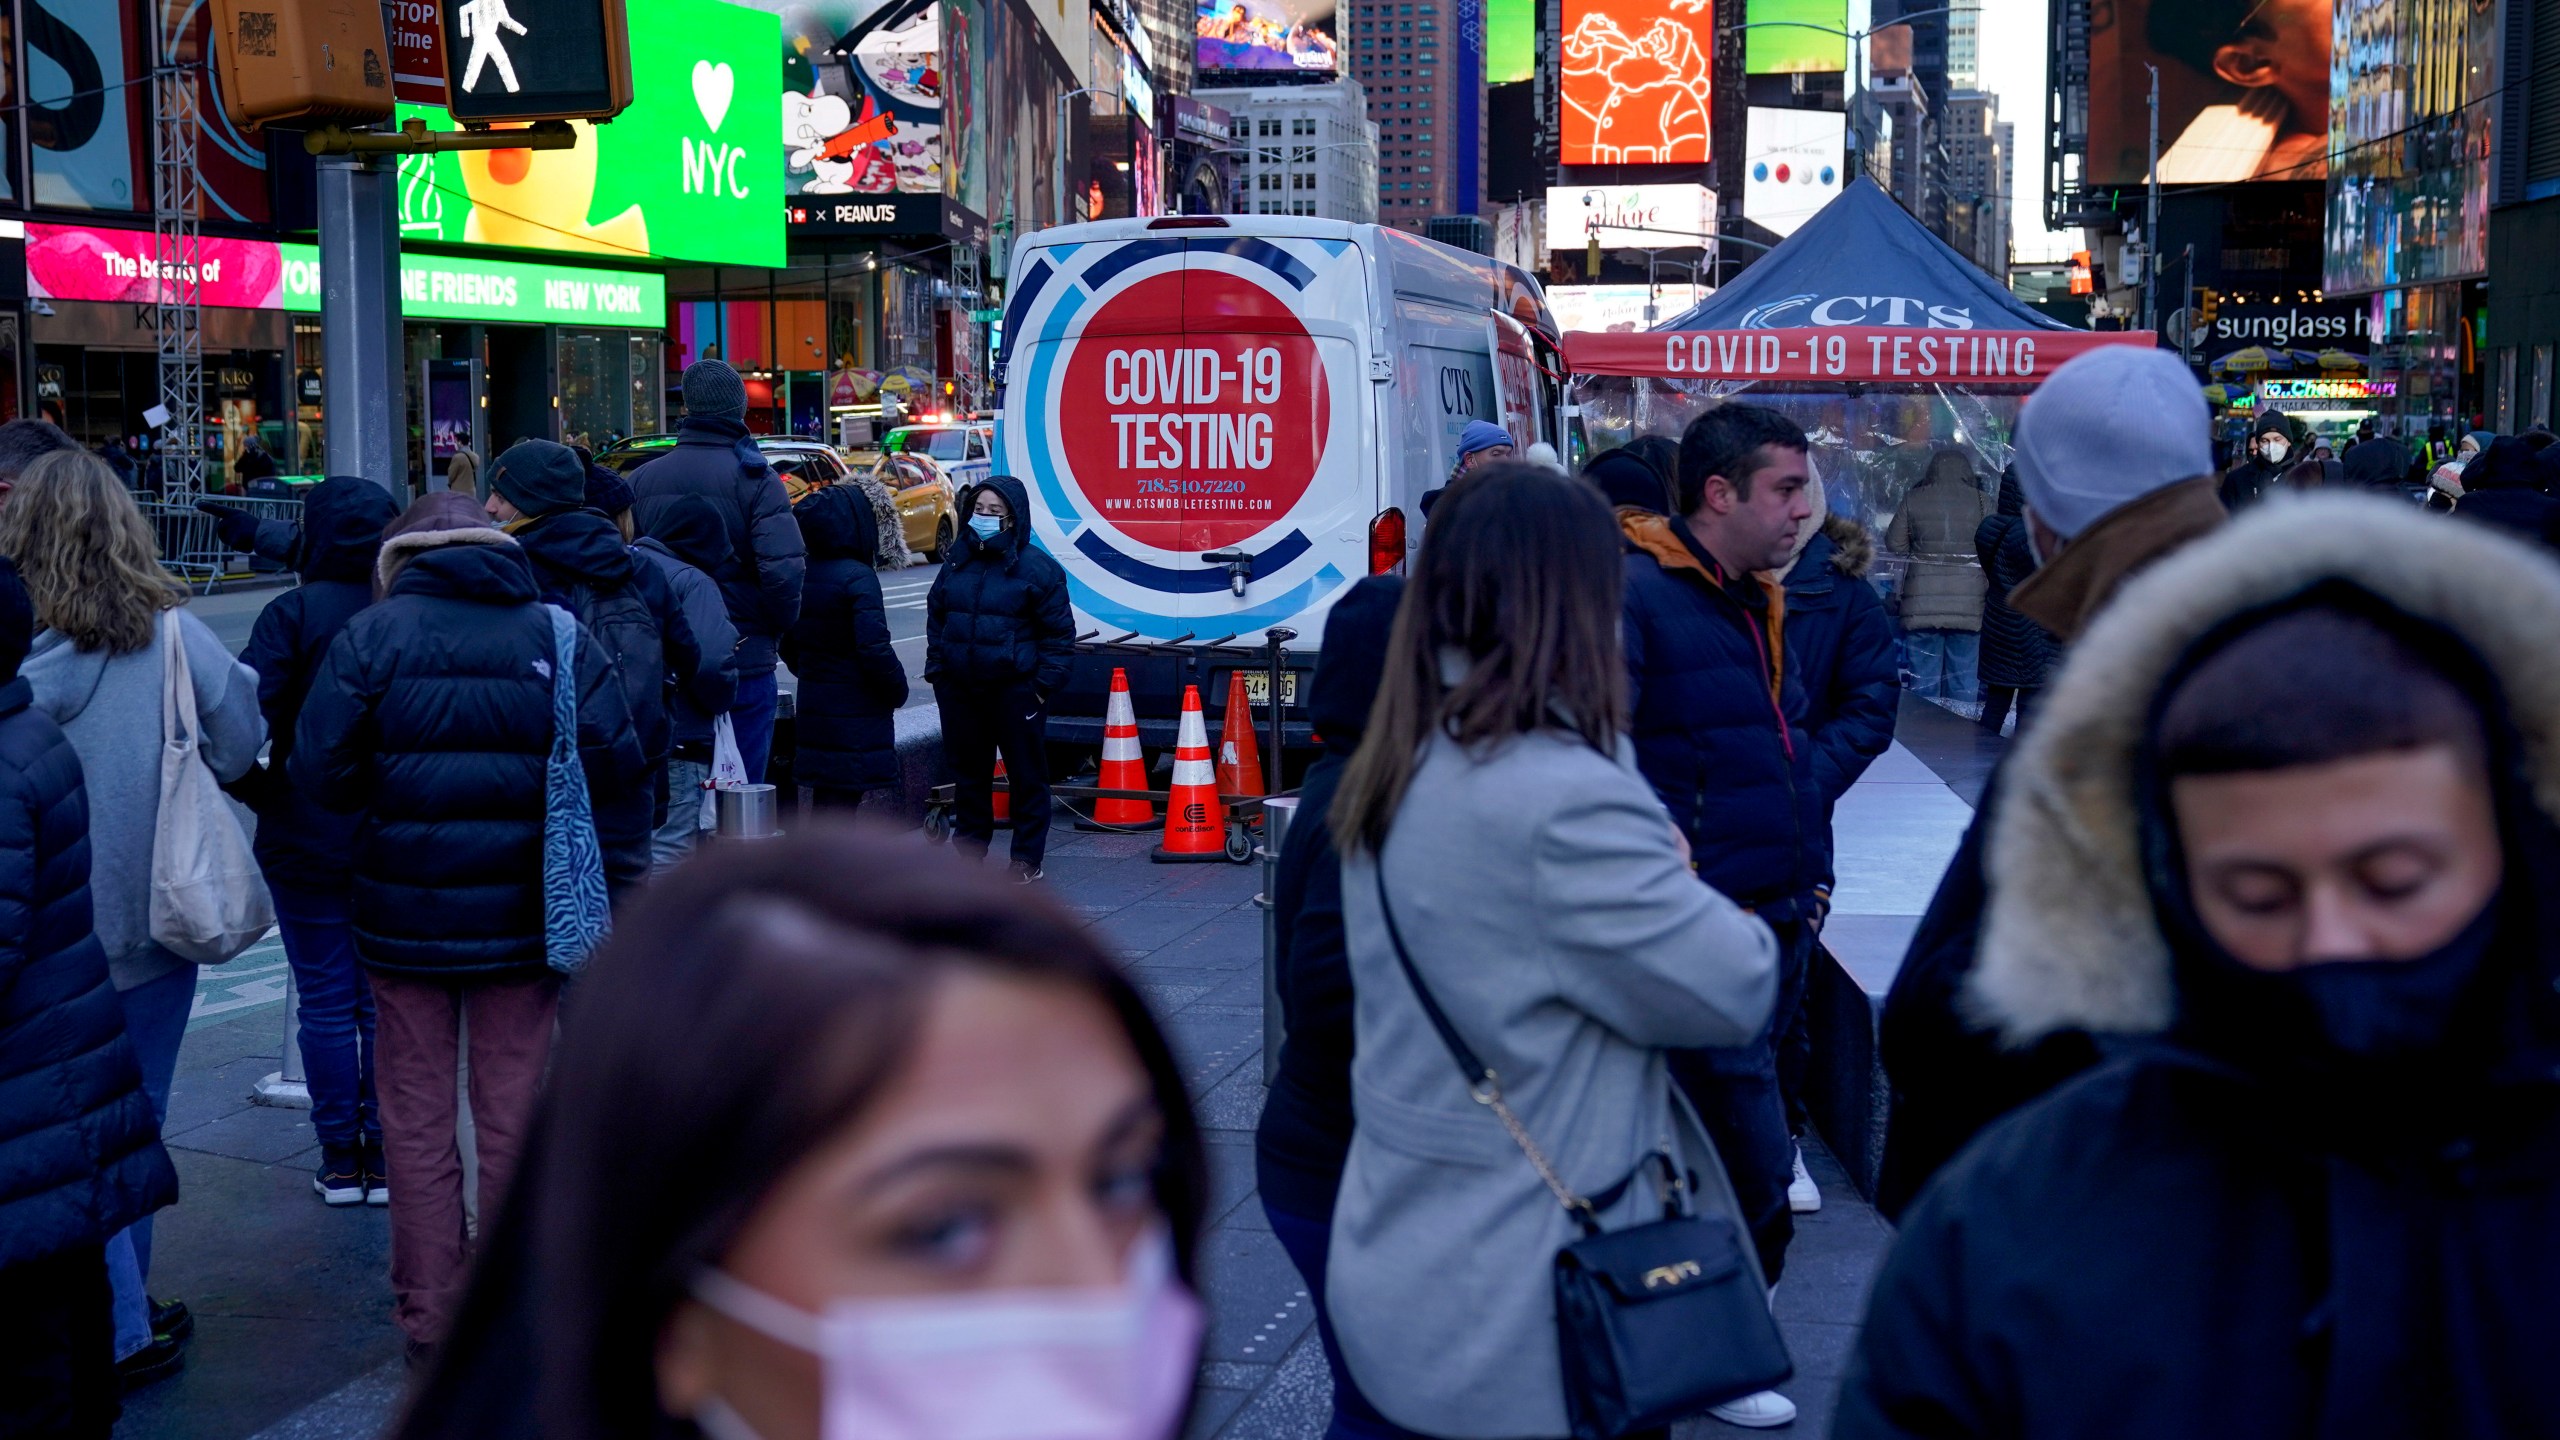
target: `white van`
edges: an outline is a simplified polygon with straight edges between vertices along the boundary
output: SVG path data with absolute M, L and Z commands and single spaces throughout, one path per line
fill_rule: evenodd
M 1285 627 L 1284 720 L 1313 664 L 1326 610 L 1360 576 L 1396 570 L 1421 536 L 1419 497 L 1447 482 L 1461 429 L 1475 418 L 1501 422 L 1519 445 L 1556 440 L 1558 333 L 1537 279 L 1516 267 L 1380 226 L 1281 216 L 1194 216 L 1096 222 L 1042 230 L 1017 240 L 1008 272 L 996 468 L 1021 479 L 1031 495 L 1033 536 L 1068 572 L 1081 640 L 1076 678 L 1052 706 L 1052 741 L 1097 744 L 1111 668 L 1128 669 L 1147 743 L 1170 744 L 1183 684 L 1199 684 L 1214 727 L 1223 711 L 1230 670 L 1245 668 L 1256 708 L 1268 702 L 1261 650 L 1272 627 Z M 1293 748 L 1311 739 L 1302 719 L 1287 726 Z

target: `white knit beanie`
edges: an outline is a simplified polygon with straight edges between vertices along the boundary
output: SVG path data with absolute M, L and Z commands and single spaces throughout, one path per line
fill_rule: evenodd
M 2068 540 L 2116 509 L 2173 484 L 2212 473 L 2209 415 L 2198 382 L 2172 353 L 2135 344 L 2107 344 L 2057 367 L 2025 403 L 2015 432 L 2014 461 L 2026 503 L 2047 526 Z

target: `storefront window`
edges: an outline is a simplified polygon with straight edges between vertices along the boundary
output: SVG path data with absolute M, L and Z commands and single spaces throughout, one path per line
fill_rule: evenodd
M 599 449 L 610 441 L 631 432 L 632 349 L 626 332 L 577 331 L 564 329 L 558 332 L 558 387 L 562 432 L 570 441 Z
M 322 403 L 322 380 L 323 348 L 322 327 L 317 320 L 296 319 L 292 326 L 294 419 L 292 449 L 295 457 L 292 468 L 299 474 L 325 473 L 325 438 Z
M 652 334 L 636 334 L 628 337 L 629 354 L 630 434 L 660 433 L 669 429 L 664 412 L 665 385 L 662 337 Z

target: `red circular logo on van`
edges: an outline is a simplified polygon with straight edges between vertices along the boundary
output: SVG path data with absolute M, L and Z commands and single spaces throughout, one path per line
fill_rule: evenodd
M 1173 551 L 1217 550 L 1258 533 L 1288 514 L 1306 492 L 1322 459 L 1331 418 L 1326 378 L 1314 341 L 1283 299 L 1240 275 L 1194 269 L 1151 277 L 1117 294 L 1088 318 L 1067 367 L 1059 404 L 1063 450 L 1073 481 L 1112 526 L 1145 544 Z

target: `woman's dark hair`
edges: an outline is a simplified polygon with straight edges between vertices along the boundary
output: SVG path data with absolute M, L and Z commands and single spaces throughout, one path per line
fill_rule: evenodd
M 1382 844 L 1430 737 L 1442 733 L 1480 754 L 1518 735 L 1551 726 L 1569 727 L 1605 754 L 1616 745 L 1627 711 L 1621 623 L 1622 547 L 1612 513 L 1595 488 L 1540 466 L 1505 461 L 1476 471 L 1446 490 L 1432 517 L 1388 640 L 1383 680 L 1360 748 L 1348 767 L 1328 820 L 1344 849 L 1375 849 Z M 1453 681 L 1443 678 L 1443 654 L 1465 657 L 1465 672 Z
M 397 1434 L 408 1440 L 540 1435 L 543 1440 L 623 1440 L 694 1433 L 660 1409 L 654 1366 L 662 1328 L 703 1271 L 718 1264 L 773 1185 L 864 1110 L 899 1069 L 934 983 L 961 969 L 1053 983 L 1090 994 L 1116 1014 L 1151 1082 L 1167 1137 L 1155 1188 L 1187 1277 L 1204 1207 L 1205 1163 L 1195 1119 L 1164 1037 L 1138 994 L 1065 909 L 910 839 L 822 822 L 772 842 L 717 846 L 644 890 L 567 1001 L 566 1022 L 522 1164 L 454 1328 Z

